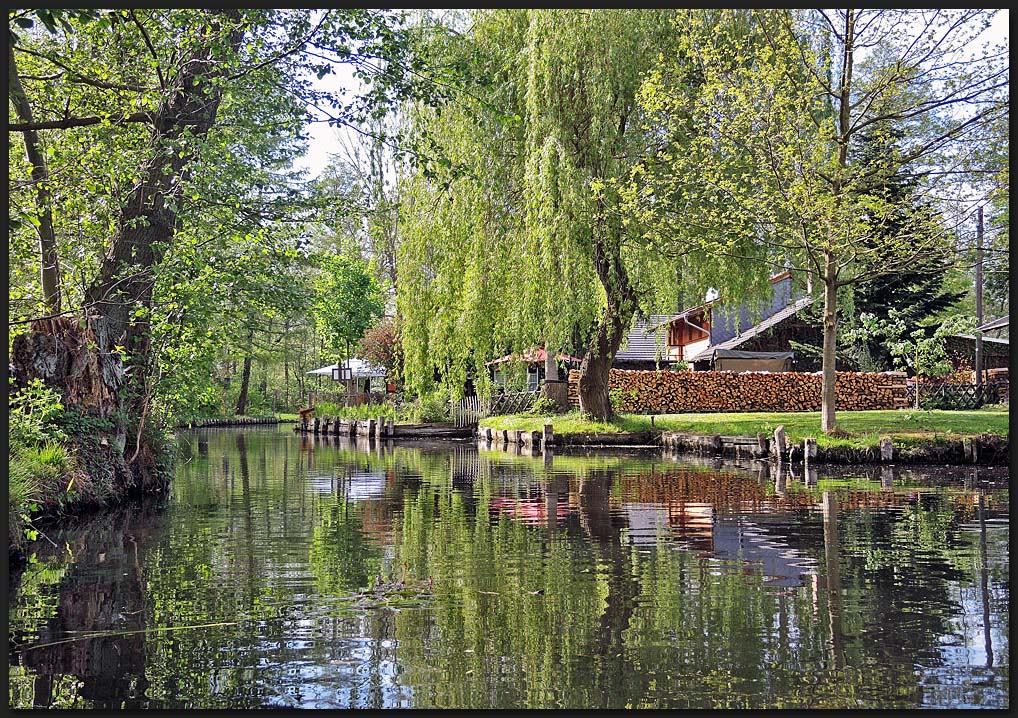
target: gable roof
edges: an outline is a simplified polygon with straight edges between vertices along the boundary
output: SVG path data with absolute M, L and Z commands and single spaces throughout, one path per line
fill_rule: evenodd
M 767 330 L 811 305 L 814 297 L 806 296 L 795 301 L 743 332 L 722 342 L 713 343 L 703 351 L 688 360 L 693 361 L 710 358 L 715 350 L 721 350 L 734 349 L 751 338 Z
M 624 361 L 655 361 L 659 356 L 663 358 L 667 353 L 667 348 L 663 341 L 659 342 L 659 335 L 663 338 L 664 334 L 660 330 L 661 325 L 667 324 L 672 315 L 664 314 L 649 315 L 646 319 L 636 319 L 627 335 L 624 348 L 616 353 L 615 360 Z
M 1009 315 L 1004 315 L 1003 317 L 986 323 L 976 327 L 975 331 L 990 331 L 1003 328 L 1008 326 L 1009 319 Z

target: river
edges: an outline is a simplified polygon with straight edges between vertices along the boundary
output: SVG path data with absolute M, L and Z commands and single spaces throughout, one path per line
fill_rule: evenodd
M 9 707 L 209 709 L 230 708 L 829 708 L 1008 707 L 1009 556 L 1008 469 L 961 467 L 783 467 L 644 452 L 532 456 L 460 443 L 388 443 L 307 437 L 274 427 L 181 431 L 172 493 L 70 521 L 36 543 L 33 561 L 9 588 Z

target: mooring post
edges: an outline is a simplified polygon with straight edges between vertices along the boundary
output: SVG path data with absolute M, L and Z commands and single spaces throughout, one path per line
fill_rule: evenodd
M 817 438 L 805 438 L 803 444 L 804 461 L 808 463 L 816 459 L 817 453 Z
M 879 442 L 880 452 L 880 458 L 882 462 L 889 462 L 893 460 L 893 446 L 891 437 L 885 436 L 880 438 Z
M 779 460 L 784 457 L 786 450 L 785 430 L 783 425 L 779 425 L 774 432 L 774 444 L 775 452 Z
M 545 423 L 543 427 L 542 446 L 546 451 L 553 443 L 554 441 L 554 434 L 553 425 L 550 423 Z
M 887 490 L 893 489 L 893 471 L 892 467 L 886 466 L 881 468 L 881 488 Z
M 385 427 L 386 423 L 385 417 L 380 415 L 377 419 L 375 426 L 375 434 L 376 438 L 381 438 L 384 434 Z
M 387 420 L 386 435 L 391 438 L 395 435 L 395 420 L 392 416 Z

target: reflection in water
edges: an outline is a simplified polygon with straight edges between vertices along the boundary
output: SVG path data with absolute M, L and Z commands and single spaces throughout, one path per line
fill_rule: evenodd
M 511 448 L 304 437 L 279 430 L 206 430 L 183 433 L 172 498 L 116 509 L 55 532 L 11 592 L 10 706 L 15 707 L 165 708 L 340 707 L 491 708 L 1004 707 L 1009 703 L 1007 469 L 795 466 L 645 453 L 613 456 L 521 455 Z

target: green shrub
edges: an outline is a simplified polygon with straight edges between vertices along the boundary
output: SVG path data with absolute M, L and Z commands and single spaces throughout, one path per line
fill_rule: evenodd
M 50 441 L 64 441 L 67 437 L 56 423 L 63 410 L 60 393 L 47 386 L 39 379 L 34 379 L 24 389 L 9 395 L 9 435 L 11 450 L 23 446 L 37 446 Z
M 396 407 L 391 403 L 377 404 L 365 404 L 348 407 L 329 402 L 323 402 L 315 407 L 317 416 L 322 417 L 326 416 L 357 420 L 377 419 L 380 415 L 386 419 L 390 418 L 397 419 Z
M 529 410 L 528 413 L 535 416 L 542 416 L 559 413 L 558 408 L 554 400 L 544 396 L 539 396 Z
M 445 392 L 440 389 L 417 398 L 412 406 L 410 420 L 415 423 L 426 423 L 447 421 L 449 417 L 449 405 L 448 398 Z
M 8 478 L 9 502 L 13 514 L 14 510 L 24 507 L 39 500 L 40 486 L 38 478 L 32 471 L 28 464 L 12 457 L 9 461 L 9 474 Z

